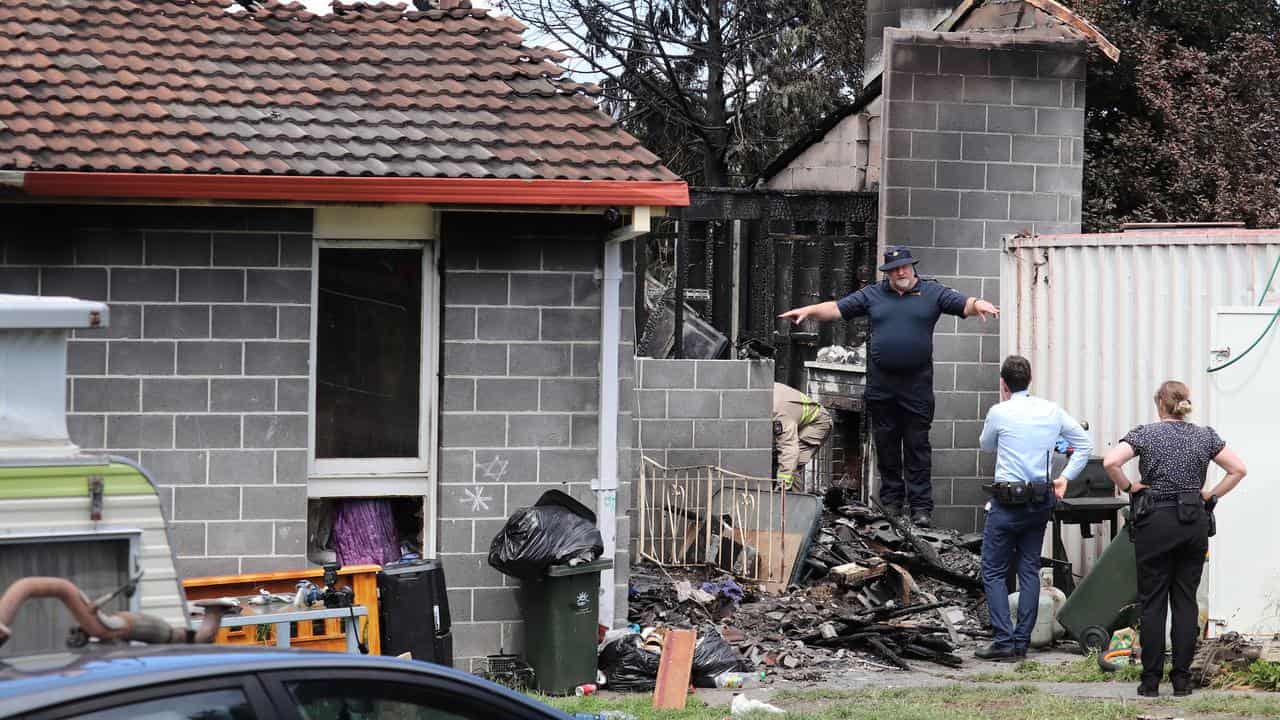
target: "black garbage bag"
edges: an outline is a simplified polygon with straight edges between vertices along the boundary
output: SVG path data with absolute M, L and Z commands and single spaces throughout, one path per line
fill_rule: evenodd
M 605 676 L 607 689 L 622 692 L 650 692 L 654 690 L 659 667 L 660 655 L 646 650 L 642 647 L 640 634 L 630 634 L 607 643 L 602 649 L 598 657 L 598 668 Z
M 561 491 L 552 490 L 543 494 L 533 507 L 523 508 L 512 514 L 503 528 L 492 541 L 488 559 L 490 566 L 508 575 L 525 580 L 541 579 L 549 566 L 567 563 L 575 559 L 590 563 L 600 557 L 604 550 L 602 537 L 595 524 L 595 515 L 588 508 Z
M 744 657 L 717 632 L 713 630 L 700 637 L 695 645 L 692 663 L 692 681 L 695 687 L 706 688 L 716 687 L 715 677 L 726 672 L 745 672 L 750 669 Z

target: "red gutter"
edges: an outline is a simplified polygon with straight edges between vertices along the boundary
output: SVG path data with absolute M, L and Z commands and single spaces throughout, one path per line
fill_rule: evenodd
M 659 206 L 670 207 L 689 206 L 688 185 L 682 181 L 651 181 L 443 178 L 164 174 L 69 172 L 25 172 L 22 189 L 32 196 L 225 200 L 266 200 L 304 202 L 474 204 L 495 205 Z

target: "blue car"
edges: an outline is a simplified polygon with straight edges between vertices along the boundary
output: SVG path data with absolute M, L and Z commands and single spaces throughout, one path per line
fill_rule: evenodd
M 126 720 L 480 720 L 507 718 L 570 720 L 566 714 L 476 676 L 437 665 L 385 657 L 336 654 L 302 650 L 242 649 L 206 645 L 130 646 L 94 644 L 80 651 L 0 659 L 0 718 Z

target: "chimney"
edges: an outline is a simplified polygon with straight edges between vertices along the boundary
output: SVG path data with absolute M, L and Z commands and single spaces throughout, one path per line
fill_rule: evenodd
M 108 307 L 103 303 L 83 301 L 66 297 L 42 297 L 0 294 L 0 459 L 14 458 L 33 459 L 64 458 L 78 454 L 80 449 L 69 439 L 66 417 L 67 336 L 72 329 L 105 327 L 108 323 Z
M 882 69 L 883 30 L 888 27 L 911 29 L 932 29 L 960 5 L 959 0 L 867 0 L 865 15 L 864 67 L 864 84 Z

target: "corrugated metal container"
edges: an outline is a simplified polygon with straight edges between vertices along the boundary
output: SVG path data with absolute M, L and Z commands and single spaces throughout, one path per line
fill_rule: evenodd
M 1001 280 L 1001 355 L 1020 354 L 1032 361 L 1034 393 L 1059 403 L 1077 419 L 1088 422 L 1098 455 L 1102 455 L 1133 427 L 1156 419 L 1152 396 L 1161 381 L 1178 378 L 1191 386 L 1195 420 L 1206 423 L 1211 411 L 1206 371 L 1212 339 L 1213 309 L 1225 305 L 1256 305 L 1280 250 L 1280 230 L 1186 227 L 1151 228 L 1109 234 L 1005 238 Z M 1093 539 L 1082 539 L 1077 528 L 1064 528 L 1064 542 L 1078 574 L 1089 569 L 1105 545 L 1107 532 L 1095 532 Z M 1280 288 L 1272 287 L 1266 303 L 1280 302 Z M 1136 477 L 1136 462 L 1127 469 Z

